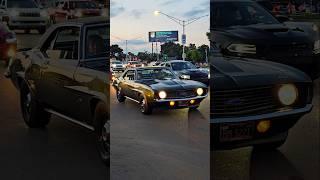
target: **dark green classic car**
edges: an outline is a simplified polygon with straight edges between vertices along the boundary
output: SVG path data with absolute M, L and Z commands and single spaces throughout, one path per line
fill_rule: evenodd
M 170 68 L 164 67 L 139 67 L 141 68 L 130 69 L 126 70 L 114 83 L 117 91 L 117 98 L 119 102 L 123 102 L 127 99 L 129 99 L 140 104 L 140 111 L 145 114 L 151 114 L 154 108 L 176 109 L 183 108 L 187 108 L 194 109 L 198 108 L 202 100 L 207 97 L 208 89 L 206 85 L 202 83 L 196 81 L 188 80 L 181 80 Z
M 53 114 L 89 129 L 95 132 L 98 147 L 101 157 L 106 164 L 109 164 L 110 148 L 109 131 L 109 80 L 108 76 L 109 66 L 108 60 L 109 48 L 109 20 L 96 17 L 62 23 L 51 27 L 42 38 L 36 47 L 19 51 L 11 64 L 10 62 L 10 77 L 15 85 L 20 91 L 22 113 L 25 123 L 31 128 L 43 128 L 49 123 L 50 115 Z

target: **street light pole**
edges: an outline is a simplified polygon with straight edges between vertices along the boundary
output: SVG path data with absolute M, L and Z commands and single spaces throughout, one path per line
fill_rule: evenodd
M 183 52 L 182 57 L 184 61 L 186 57 L 185 51 L 186 37 L 185 31 L 186 27 L 187 26 L 205 17 L 207 17 L 210 15 L 206 15 L 194 18 L 187 20 L 181 20 L 177 18 L 164 13 L 160 11 L 155 11 L 154 14 L 157 15 L 161 14 L 164 15 L 175 22 L 182 26 L 183 30 L 182 39 L 181 37 L 183 48 Z

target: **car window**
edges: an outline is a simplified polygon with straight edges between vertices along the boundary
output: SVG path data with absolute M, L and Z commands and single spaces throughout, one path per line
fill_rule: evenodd
M 95 26 L 87 28 L 86 33 L 86 45 L 85 54 L 86 59 L 96 58 L 107 57 L 108 53 L 109 45 L 109 34 L 107 26 Z
M 47 42 L 46 42 L 41 50 L 48 58 L 53 59 L 63 59 L 78 60 L 78 51 L 79 41 L 80 31 L 79 27 L 65 27 L 60 29 L 59 29 L 53 34 L 49 38 Z
M 176 77 L 174 73 L 170 70 L 166 68 L 156 68 L 154 69 L 141 69 L 137 70 L 137 79 L 140 80 L 148 80 L 152 79 L 163 80 L 176 79 Z
M 134 70 L 131 70 L 127 71 L 127 73 L 122 77 L 126 80 L 135 80 L 135 71 Z
M 7 7 L 10 8 L 38 8 L 37 4 L 32 0 L 10 0 L 8 1 L 7 2 Z
M 186 61 L 184 62 L 175 62 L 171 63 L 172 65 L 172 69 L 175 71 L 179 71 L 187 69 L 196 69 L 196 67 L 191 63 Z

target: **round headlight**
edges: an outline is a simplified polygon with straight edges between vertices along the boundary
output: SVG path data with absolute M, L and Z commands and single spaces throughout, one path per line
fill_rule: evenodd
M 161 99 L 165 99 L 167 96 L 166 92 L 164 91 L 160 91 L 159 94 L 158 94 Z
M 199 96 L 203 95 L 204 91 L 203 88 L 199 88 L 197 89 L 197 93 Z
M 295 85 L 291 84 L 285 84 L 280 87 L 278 91 L 278 97 L 280 101 L 283 105 L 287 106 L 291 105 L 295 103 L 298 97 L 298 91 Z

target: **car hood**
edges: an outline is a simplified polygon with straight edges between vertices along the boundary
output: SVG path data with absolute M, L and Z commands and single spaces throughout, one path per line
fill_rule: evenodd
M 153 91 L 167 90 L 171 91 L 170 90 L 174 91 L 181 90 L 188 90 L 201 87 L 201 88 L 205 88 L 207 87 L 203 84 L 195 81 L 189 80 L 182 80 L 176 79 L 173 79 L 169 80 L 143 80 L 138 82 L 140 83 L 150 87 Z
M 282 24 L 273 24 L 271 25 L 257 25 L 239 26 L 235 26 L 225 29 L 224 31 L 231 36 L 236 39 L 242 39 L 246 41 L 250 41 L 258 43 L 257 41 L 260 41 L 260 43 L 264 43 L 270 42 L 270 39 L 272 39 L 272 43 L 279 43 L 292 42 L 298 43 L 302 42 L 304 43 L 309 42 L 311 37 L 308 36 L 304 31 L 304 30 L 297 28 L 290 28 Z
M 268 61 L 260 60 L 247 59 L 235 58 L 216 57 L 210 63 L 213 80 L 211 84 L 215 90 L 219 90 L 234 89 L 264 86 L 287 83 L 311 82 L 310 78 L 304 73 L 292 67 L 277 63 Z

